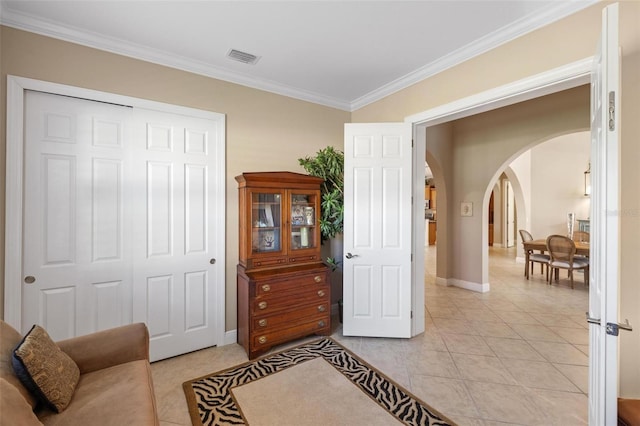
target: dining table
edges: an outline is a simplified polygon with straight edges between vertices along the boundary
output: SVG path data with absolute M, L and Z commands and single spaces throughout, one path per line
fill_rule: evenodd
M 527 264 L 529 260 L 528 255 L 531 251 L 538 251 L 543 254 L 547 249 L 546 243 L 546 239 L 537 239 L 523 242 L 526 258 Z M 576 255 L 589 256 L 589 252 L 590 246 L 589 242 L 574 241 L 576 248 Z
M 536 239 L 528 241 L 523 241 L 523 245 L 525 254 L 525 273 L 527 276 L 530 255 L 533 251 L 537 251 L 541 253 L 547 252 L 546 239 Z M 576 255 L 579 255 L 588 257 L 589 255 L 590 246 L 589 242 L 578 241 L 574 241 L 576 249 Z M 556 277 L 558 272 L 556 271 Z

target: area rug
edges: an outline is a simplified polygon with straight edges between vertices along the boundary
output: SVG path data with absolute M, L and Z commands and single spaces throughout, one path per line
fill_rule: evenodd
M 248 424 L 253 426 L 318 425 L 386 425 L 396 424 L 417 425 L 454 425 L 451 421 L 329 337 L 315 341 L 183 383 L 183 385 L 193 425 L 239 425 Z

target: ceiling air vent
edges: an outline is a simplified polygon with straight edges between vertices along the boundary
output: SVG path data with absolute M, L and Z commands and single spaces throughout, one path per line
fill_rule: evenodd
M 234 60 L 247 64 L 255 65 L 261 57 L 252 54 L 240 51 L 235 49 L 231 49 L 227 54 L 227 57 Z

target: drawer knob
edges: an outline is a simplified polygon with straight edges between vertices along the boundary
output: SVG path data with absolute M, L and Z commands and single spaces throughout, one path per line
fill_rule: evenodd
M 314 279 L 315 282 L 318 283 L 322 282 L 322 277 L 320 276 L 315 276 Z
M 258 342 L 261 344 L 263 344 L 267 342 L 267 337 L 265 336 L 261 336 L 258 338 Z
M 265 327 L 267 324 L 267 320 L 265 319 L 261 319 L 260 321 L 259 319 L 258 325 L 261 327 Z
M 269 286 L 271 285 L 265 284 L 263 286 L 262 284 L 262 289 L 265 293 L 266 292 L 270 291 L 271 287 Z
M 317 310 L 320 312 L 324 312 L 326 308 L 325 307 L 324 305 L 321 305 L 317 307 Z
M 259 302 L 258 307 L 259 309 L 263 310 L 267 308 L 267 302 L 265 301 L 261 301 L 263 302 Z
M 325 325 L 325 321 L 322 320 L 318 322 L 318 325 L 320 328 L 325 327 L 326 323 Z
M 325 296 L 325 292 L 323 290 L 319 290 L 317 293 L 319 297 L 323 297 Z

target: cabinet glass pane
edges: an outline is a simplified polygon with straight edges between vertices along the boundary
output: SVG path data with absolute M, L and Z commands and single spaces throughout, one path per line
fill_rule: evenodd
M 315 206 L 316 196 L 312 194 L 291 194 L 291 232 L 290 249 L 297 250 L 315 248 L 319 242 L 315 241 L 316 229 L 318 222 L 317 214 Z
M 275 252 L 281 250 L 281 194 L 279 193 L 252 193 L 252 216 L 251 220 L 252 228 L 252 250 L 254 253 L 267 252 Z

